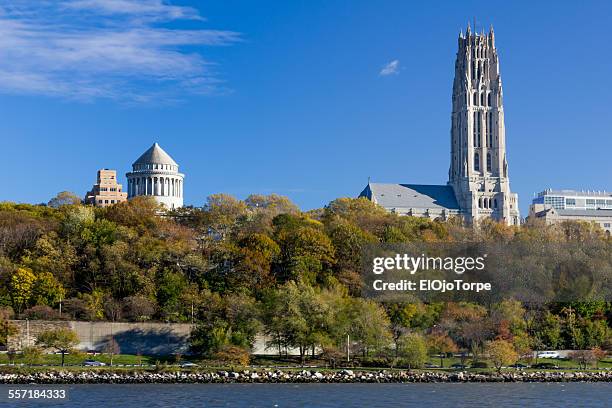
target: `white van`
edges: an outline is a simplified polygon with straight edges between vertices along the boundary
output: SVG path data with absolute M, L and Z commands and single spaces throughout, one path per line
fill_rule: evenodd
M 560 354 L 556 351 L 542 351 L 537 353 L 537 357 L 540 358 L 546 358 L 555 359 L 560 358 Z

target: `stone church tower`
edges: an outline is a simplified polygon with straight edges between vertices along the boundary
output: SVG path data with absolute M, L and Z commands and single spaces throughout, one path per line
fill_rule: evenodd
M 456 59 L 452 101 L 451 153 L 448 184 L 453 188 L 459 206 L 469 222 L 476 222 L 480 219 L 489 217 L 513 226 L 520 223 L 517 194 L 510 191 L 506 152 L 502 86 L 493 28 L 487 33 L 472 33 L 469 24 L 466 34 L 461 33 L 458 39 L 458 50 Z

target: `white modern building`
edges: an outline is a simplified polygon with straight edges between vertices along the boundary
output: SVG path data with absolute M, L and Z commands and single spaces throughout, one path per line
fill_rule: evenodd
M 531 218 L 542 219 L 548 224 L 569 220 L 576 221 L 594 222 L 609 234 L 612 233 L 612 192 L 600 191 L 591 191 L 557 190 L 547 189 L 536 196 L 531 202 L 529 216 Z
M 360 195 L 374 201 L 388 210 L 400 214 L 444 219 L 449 216 L 459 215 L 472 223 L 484 218 L 490 218 L 511 225 L 519 225 L 520 219 L 517 194 L 511 192 L 506 154 L 506 146 L 502 84 L 493 28 L 487 33 L 472 33 L 469 24 L 466 34 L 460 33 L 458 40 L 458 51 L 456 57 L 452 101 L 449 179 L 447 185 L 391 184 L 369 183 Z
M 154 143 L 151 147 L 140 156 L 132 165 L 132 171 L 126 174 L 128 182 L 128 199 L 138 196 L 153 196 L 155 200 L 169 209 L 178 208 L 183 206 L 183 186 L 184 174 L 179 173 L 179 166 L 172 158 L 172 157 L 161 148 L 158 143 Z

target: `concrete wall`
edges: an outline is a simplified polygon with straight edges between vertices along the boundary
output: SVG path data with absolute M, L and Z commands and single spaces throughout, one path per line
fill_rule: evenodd
M 165 323 L 140 323 L 71 321 L 14 320 L 10 323 L 18 328 L 17 333 L 8 338 L 8 348 L 18 350 L 26 346 L 35 344 L 38 333 L 43 331 L 60 327 L 66 327 L 75 331 L 81 341 L 76 348 L 80 350 L 95 350 L 102 351 L 111 337 L 118 343 L 121 353 L 127 354 L 160 355 L 170 355 L 179 352 L 185 354 L 189 351 L 189 338 L 192 326 L 191 324 Z M 259 355 L 274 355 L 278 351 L 274 348 L 266 349 L 267 337 L 260 335 L 256 339 L 252 352 Z M 287 349 L 288 355 L 299 355 L 299 349 Z
M 35 344 L 38 333 L 50 329 L 60 327 L 66 327 L 76 331 L 81 343 L 76 347 L 81 350 L 103 350 L 106 343 L 112 338 L 118 343 L 121 353 L 130 354 L 141 353 L 147 355 L 168 355 L 180 352 L 185 354 L 188 350 L 188 344 L 191 328 L 191 324 L 141 323 L 121 323 L 74 321 L 45 321 L 35 320 L 31 321 L 15 320 L 10 322 L 18 328 L 18 332 L 8 338 L 8 347 L 18 350 L 25 346 Z

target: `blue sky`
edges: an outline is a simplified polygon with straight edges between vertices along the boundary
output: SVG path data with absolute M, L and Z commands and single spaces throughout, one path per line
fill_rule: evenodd
M 368 181 L 444 184 L 447 180 L 452 79 L 458 31 L 476 17 L 477 30 L 494 24 L 504 86 L 508 156 L 512 190 L 518 191 L 524 216 L 533 193 L 548 187 L 612 190 L 612 92 L 612 2 L 525 2 L 287 1 L 223 1 L 101 0 L 0 1 L 0 138 L 3 163 L 1 200 L 40 203 L 67 189 L 83 196 L 94 181 L 97 168 L 117 168 L 123 182 L 132 162 L 156 140 L 174 157 L 186 174 L 185 203 L 200 206 L 211 193 L 224 192 L 243 198 L 252 193 L 287 195 L 304 209 L 320 207 L 339 196 L 356 196 Z

